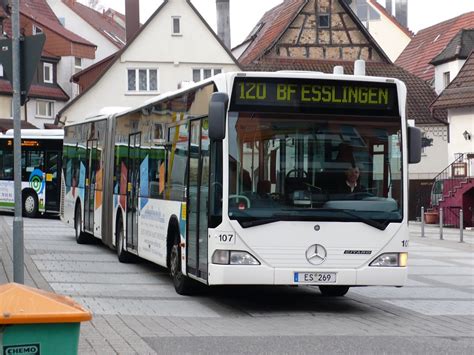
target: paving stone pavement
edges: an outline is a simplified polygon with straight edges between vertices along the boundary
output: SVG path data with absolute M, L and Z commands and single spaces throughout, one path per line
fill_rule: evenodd
M 25 239 L 25 284 L 69 296 L 93 312 L 93 321 L 82 323 L 79 354 L 146 354 L 182 352 L 187 353 L 207 353 L 214 348 L 215 353 L 262 352 L 272 343 L 278 345 L 281 353 L 287 352 L 285 346 L 294 346 L 295 352 L 304 352 L 307 348 L 296 345 L 317 340 L 321 350 L 334 338 L 347 339 L 348 353 L 359 353 L 350 346 L 354 340 L 367 338 L 374 352 L 397 353 L 396 345 L 391 351 L 386 347 L 400 337 L 404 339 L 402 348 L 414 353 L 424 353 L 418 347 L 423 338 L 434 339 L 431 346 L 443 346 L 457 353 L 471 353 L 474 349 L 474 256 L 473 249 L 474 231 L 465 231 L 465 243 L 458 243 L 455 231 L 445 229 L 446 240 L 439 240 L 434 227 L 429 227 L 425 238 L 420 238 L 420 224 L 410 224 L 411 237 L 409 259 L 410 270 L 407 285 L 402 288 L 374 287 L 352 289 L 345 297 L 332 299 L 321 296 L 316 287 L 238 287 L 208 289 L 193 297 L 176 295 L 166 269 L 144 262 L 133 264 L 119 264 L 113 251 L 101 245 L 79 245 L 75 242 L 73 230 L 56 219 L 24 219 Z M 12 215 L 0 215 L 0 283 L 12 282 L 12 244 L 11 239 Z M 242 339 L 248 339 L 241 348 Z M 360 353 L 372 353 L 362 349 Z

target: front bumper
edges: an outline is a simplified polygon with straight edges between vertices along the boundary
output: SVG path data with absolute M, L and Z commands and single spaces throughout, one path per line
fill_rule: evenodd
M 330 284 L 324 283 L 326 285 L 372 286 L 404 286 L 407 276 L 407 267 L 372 267 L 366 266 L 355 269 L 309 268 L 303 269 L 273 268 L 262 265 L 257 266 L 243 265 L 222 265 L 210 264 L 208 269 L 209 273 L 208 278 L 209 285 L 288 285 L 303 284 L 294 281 L 294 272 L 330 272 L 337 273 L 336 278 L 336 282 Z M 323 283 L 309 283 L 316 286 Z

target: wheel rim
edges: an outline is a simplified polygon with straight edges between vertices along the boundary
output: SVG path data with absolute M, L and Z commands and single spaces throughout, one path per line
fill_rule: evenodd
M 28 213 L 33 213 L 35 209 L 35 201 L 32 195 L 26 197 L 24 205 L 25 207 L 25 211 Z
M 80 234 L 81 224 L 80 218 L 80 214 L 77 210 L 75 220 L 75 226 L 76 236 L 77 238 Z
M 179 266 L 179 262 L 177 249 L 177 245 L 173 245 L 172 249 L 171 250 L 170 261 L 171 271 L 171 275 L 176 278 L 178 277 Z
M 119 253 L 123 251 L 123 230 L 121 225 L 118 232 L 118 234 L 117 249 Z

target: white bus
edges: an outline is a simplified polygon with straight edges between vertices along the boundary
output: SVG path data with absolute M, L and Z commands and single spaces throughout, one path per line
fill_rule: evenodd
M 209 285 L 318 285 L 323 295 L 342 296 L 353 286 L 383 285 L 403 286 L 407 275 L 408 219 L 408 163 L 419 161 L 421 141 L 418 129 L 407 126 L 405 114 L 406 88 L 399 80 L 387 78 L 295 72 L 243 72 L 221 74 L 186 89 L 160 96 L 135 109 L 119 114 L 90 120 L 65 127 L 64 174 L 64 206 L 61 216 L 65 222 L 75 226 L 77 242 L 84 243 L 93 236 L 117 251 L 119 261 L 125 262 L 140 257 L 169 268 L 177 293 L 190 294 L 198 282 Z M 356 170 L 355 179 L 346 172 Z
M 63 136 L 63 130 L 21 129 L 21 150 L 22 180 L 21 184 L 22 192 L 22 204 L 23 214 L 28 217 L 34 217 L 45 212 L 58 213 L 60 205 L 59 194 L 60 183 Z M 13 211 L 15 203 L 14 196 L 14 155 L 13 148 L 14 132 L 12 128 L 3 135 L 0 134 L 0 210 Z

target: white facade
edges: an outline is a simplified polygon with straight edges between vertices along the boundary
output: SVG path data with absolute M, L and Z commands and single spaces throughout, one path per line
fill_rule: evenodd
M 448 150 L 449 158 L 452 163 L 457 156 L 457 154 L 464 153 L 474 153 L 474 106 L 461 108 L 448 110 L 448 118 L 450 125 L 450 142 L 448 146 Z M 467 134 L 463 133 L 467 132 Z
M 44 124 L 54 124 L 56 114 L 65 106 L 66 102 L 46 99 L 42 99 L 30 98 L 28 102 L 22 108 L 23 113 L 22 120 L 25 120 L 32 124 L 41 129 L 44 128 Z M 51 110 L 40 112 L 48 105 L 51 109 Z M 26 109 L 26 116 L 25 118 L 24 111 Z M 48 104 L 52 102 L 51 106 Z
M 141 32 L 95 85 L 91 87 L 62 113 L 61 122 L 71 123 L 81 121 L 87 117 L 96 113 L 106 106 L 119 106 L 132 107 L 142 103 L 149 98 L 165 92 L 177 90 L 180 83 L 193 81 L 193 69 L 219 69 L 223 72 L 237 71 L 239 69 L 233 58 L 218 41 L 185 0 L 171 0 L 148 22 Z M 157 90 L 149 91 L 137 91 L 133 92 L 128 90 L 128 69 L 142 69 L 157 70 L 158 81 Z M 180 34 L 173 34 L 173 20 L 178 16 L 180 20 Z
M 449 73 L 450 83 L 457 76 L 462 67 L 466 61 L 466 59 L 461 60 L 457 59 L 452 61 L 435 66 L 435 90 L 438 95 L 442 92 L 449 83 L 445 83 L 445 73 Z
M 116 52 L 119 48 L 111 42 L 87 22 L 78 15 L 60 0 L 47 0 L 47 2 L 59 20 L 64 22 L 64 27 L 70 31 L 79 35 L 97 46 L 97 49 L 95 54 L 95 58 L 91 63 L 95 63 Z
M 76 57 L 66 56 L 68 57 L 61 57 L 61 59 L 57 65 L 57 83 L 67 94 L 71 99 L 79 94 L 79 88 L 77 84 L 71 82 L 71 76 L 77 72 L 81 70 L 79 66 L 76 66 Z M 89 66 L 93 64 L 96 60 L 84 58 L 78 58 L 81 62 L 82 70 Z
M 453 161 L 448 156 L 448 129 L 446 125 L 438 124 L 440 125 L 417 125 L 417 127 L 421 129 L 423 137 L 430 140 L 432 139 L 431 145 L 422 149 L 422 157 L 420 163 L 409 165 L 409 175 L 410 179 L 418 180 L 419 179 L 432 179 L 449 165 Z
M 383 13 L 369 1 L 367 3 L 373 11 L 379 14 L 378 18 L 371 18 L 367 21 L 363 21 L 370 34 L 390 59 L 393 63 L 409 43 L 411 41 L 411 37 L 389 18 L 387 17 L 386 13 Z

